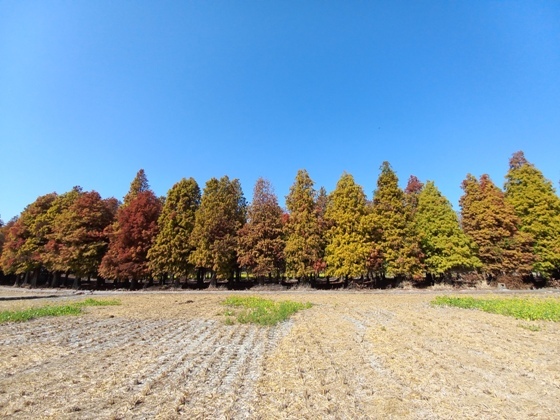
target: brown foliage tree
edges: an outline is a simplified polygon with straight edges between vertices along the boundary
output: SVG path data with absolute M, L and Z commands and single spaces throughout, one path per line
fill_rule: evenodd
M 97 271 L 103 257 L 107 251 L 109 240 L 106 229 L 113 223 L 118 206 L 117 200 L 113 198 L 103 200 L 96 191 L 82 193 L 72 204 L 68 210 L 64 225 L 61 227 L 62 245 L 61 254 L 71 272 L 75 274 L 76 278 L 94 276 L 98 275 Z
M 279 205 L 277 198 L 269 181 L 259 177 L 254 187 L 253 200 L 248 209 L 248 216 L 247 223 L 239 230 L 238 253 L 238 263 L 242 266 L 246 267 L 261 280 L 267 275 L 279 274 L 283 267 L 285 243 L 283 239 L 282 210 Z
M 30 274 L 34 273 L 30 284 L 35 285 L 41 268 L 44 264 L 44 258 L 45 248 L 52 225 L 52 219 L 49 214 L 49 210 L 57 197 L 57 193 L 52 193 L 40 197 L 33 203 L 26 207 L 20 216 L 7 231 L 5 242 L 0 262 L 2 269 L 5 274 L 25 274 L 27 283 Z
M 505 200 L 503 192 L 495 186 L 488 175 L 482 175 L 479 181 L 469 173 L 461 185 L 465 193 L 460 199 L 462 226 L 465 233 L 472 238 L 477 246 L 479 258 L 483 265 L 483 271 L 493 276 L 516 274 L 526 274 L 530 272 L 534 259 L 532 252 L 533 239 L 529 234 L 519 231 L 519 219 L 516 215 L 513 207 Z

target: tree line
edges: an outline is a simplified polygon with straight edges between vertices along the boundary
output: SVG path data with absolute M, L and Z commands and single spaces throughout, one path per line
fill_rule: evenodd
M 270 182 L 260 177 L 255 183 L 252 203 L 246 202 L 239 180 L 225 176 L 207 181 L 202 192 L 193 178 L 179 180 L 164 197 L 157 197 L 150 188 L 144 170 L 139 170 L 122 203 L 114 198 L 103 199 L 96 191 L 83 191 L 79 186 L 63 194 L 52 193 L 39 197 L 6 225 L 0 221 L 0 266 L 4 276 L 17 284 L 79 287 L 85 278 L 102 287 L 108 279 L 116 288 L 171 284 L 178 286 L 189 282 L 200 287 L 225 281 L 229 285 L 272 282 L 379 285 L 392 281 L 435 282 L 450 281 L 469 274 L 484 279 L 539 279 L 543 282 L 560 277 L 560 200 L 552 183 L 519 151 L 511 157 L 503 190 L 496 186 L 487 174 L 477 177 L 468 174 L 462 184 L 459 215 L 431 180 L 424 184 L 414 176 L 410 177 L 405 189 L 400 189 L 398 177 L 387 161 L 382 164 L 371 201 L 349 173 L 343 173 L 332 193 L 316 187 L 306 170 L 299 170 L 282 209 Z

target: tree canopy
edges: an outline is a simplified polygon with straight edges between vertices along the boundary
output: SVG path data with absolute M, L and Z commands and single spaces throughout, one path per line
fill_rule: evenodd
M 139 192 L 126 206 L 121 206 L 117 212 L 117 230 L 109 229 L 109 235 L 110 239 L 108 251 L 102 259 L 99 272 L 105 278 L 116 280 L 130 280 L 134 283 L 149 276 L 150 272 L 147 259 L 148 252 L 153 243 L 158 232 L 157 222 L 161 211 L 161 203 L 152 190 Z
M 516 215 L 513 207 L 505 199 L 503 192 L 493 183 L 488 175 L 482 175 L 478 181 L 473 175 L 469 174 L 462 184 L 464 194 L 460 200 L 463 230 L 477 245 L 478 257 L 481 261 L 485 272 L 492 275 L 511 274 L 528 274 L 531 270 L 534 258 L 531 251 L 533 240 L 530 234 L 519 231 L 519 219 Z
M 419 236 L 422 252 L 424 256 L 424 262 L 427 272 L 437 275 L 443 275 L 455 271 L 468 271 L 480 267 L 481 263 L 475 255 L 473 243 L 461 229 L 458 218 L 450 203 L 441 193 L 432 181 L 428 181 L 418 195 L 418 203 L 415 218 L 416 230 Z
M 509 167 L 504 188 L 506 201 L 513 207 L 518 218 L 520 230 L 531 235 L 534 240 L 534 247 L 535 261 L 533 269 L 547 276 L 560 268 L 560 199 L 556 194 L 552 182 L 545 178 L 540 170 L 526 160 L 523 152 L 519 151 L 514 154 L 510 160 Z
M 260 177 L 255 184 L 252 201 L 248 208 L 247 217 L 247 222 L 239 231 L 238 254 L 238 265 L 249 268 L 254 275 L 261 277 L 274 274 L 278 276 L 283 268 L 285 243 L 283 237 L 283 227 L 282 220 L 283 212 L 270 182 Z
M 196 181 L 192 178 L 187 179 L 183 178 L 169 190 L 158 222 L 159 232 L 148 254 L 150 268 L 154 274 L 167 274 L 171 276 L 186 276 L 192 265 L 188 261 L 194 248 L 191 240 L 191 234 L 195 224 L 195 215 L 200 205 L 201 197 L 200 189 Z
M 404 191 L 398 187 L 398 178 L 388 162 L 383 162 L 377 182 L 377 188 L 374 193 L 372 207 L 366 223 L 371 239 L 369 264 L 371 269 L 382 276 L 386 275 L 406 277 L 418 277 L 422 272 L 421 253 L 418 239 L 412 221 L 413 214 L 411 208 L 407 207 Z
M 327 274 L 336 277 L 358 277 L 366 274 L 366 263 L 369 250 L 367 239 L 363 232 L 364 226 L 363 220 L 367 213 L 366 204 L 366 197 L 361 186 L 357 185 L 350 174 L 344 173 L 339 180 L 335 189 L 331 194 L 324 217 L 329 221 L 329 227 L 326 233 L 327 243 L 325 253 L 325 259 L 327 266 Z
M 290 187 L 290 191 L 286 198 L 286 206 L 289 214 L 285 225 L 286 245 L 285 250 L 286 268 L 288 274 L 297 278 L 309 278 L 316 274 L 316 265 L 320 260 L 322 243 L 317 204 L 315 200 L 316 194 L 313 182 L 306 170 L 298 170 L 294 184 Z
M 0 219 L 0 281 L 13 281 L 17 284 L 58 286 L 65 273 L 64 286 L 73 277 L 75 286 L 80 287 L 80 279 L 95 279 L 99 286 L 147 280 L 151 286 L 158 279 L 162 285 L 169 277 L 188 286 L 195 273 L 198 287 L 227 278 L 229 287 L 246 287 L 238 282 L 271 280 L 292 283 L 294 278 L 331 288 L 330 277 L 372 284 L 372 276 L 384 284 L 410 279 L 442 280 L 459 278 L 455 274 L 467 272 L 493 279 L 503 275 L 541 284 L 543 279 L 552 282 L 560 276 L 560 199 L 552 183 L 519 151 L 510 158 L 503 191 L 486 174 L 477 179 L 469 173 L 462 184 L 463 194 L 460 200 L 460 217 L 431 180 L 425 184 L 411 175 L 404 189 L 400 188 L 398 176 L 387 161 L 382 163 L 371 202 L 349 173 L 343 173 L 331 193 L 322 187 L 317 190 L 307 171 L 299 169 L 282 208 L 269 180 L 260 177 L 255 184 L 252 201 L 248 207 L 239 180 L 226 177 L 208 179 L 202 193 L 194 178 L 183 178 L 169 189 L 166 196 L 158 198 L 151 189 L 143 168 L 138 171 L 121 205 L 115 198 L 103 199 L 99 193 L 76 187 L 67 192 L 42 195 L 6 224 Z M 315 280 L 326 276 L 326 282 Z
M 133 180 L 130 185 L 129 191 L 127 193 L 124 198 L 124 205 L 128 205 L 139 193 L 150 190 L 150 188 L 147 177 L 145 173 L 144 169 L 140 169 Z
M 207 182 L 202 195 L 200 207 L 196 213 L 194 226 L 191 236 L 191 245 L 195 248 L 188 259 L 195 267 L 212 271 L 217 278 L 230 278 L 238 267 L 237 258 L 238 232 L 246 221 L 246 202 L 238 179 L 231 180 L 226 176 L 219 179 L 213 178 Z

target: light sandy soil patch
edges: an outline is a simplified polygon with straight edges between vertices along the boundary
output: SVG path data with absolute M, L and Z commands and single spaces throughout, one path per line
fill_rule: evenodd
M 0 324 L 0 417 L 27 418 L 331 418 L 445 418 L 469 417 L 490 418 L 560 418 L 560 328 L 558 323 L 521 321 L 488 313 L 430 306 L 434 293 L 369 293 L 339 292 L 286 292 L 259 296 L 313 302 L 315 307 L 296 314 L 291 321 L 272 328 L 243 325 L 225 325 L 221 303 L 229 293 L 160 293 L 110 294 L 98 298 L 120 298 L 122 306 L 88 308 L 83 316 L 38 319 L 22 324 Z M 45 304 L 44 299 L 0 301 L 0 310 Z M 70 295 L 47 300 L 55 303 L 89 297 Z M 536 325 L 541 330 L 533 331 L 519 326 Z M 0 297 L 10 294 L 2 289 Z

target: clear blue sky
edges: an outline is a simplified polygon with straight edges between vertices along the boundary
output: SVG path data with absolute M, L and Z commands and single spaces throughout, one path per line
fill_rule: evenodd
M 424 181 L 432 179 L 458 210 L 461 182 L 469 171 L 477 176 L 487 172 L 501 187 L 511 154 L 520 149 L 557 187 L 560 176 L 560 1 L 494 2 L 372 1 L 0 1 L 0 213 L 5 222 L 42 194 L 54 191 L 62 193 L 76 185 L 122 199 L 138 169 L 144 168 L 154 192 L 162 196 L 180 178 L 193 176 L 202 187 L 211 176 L 239 178 L 249 200 L 254 183 L 260 175 L 272 181 L 282 205 L 298 169 L 306 168 L 315 182 L 331 191 L 344 170 L 352 174 L 371 198 L 382 161 L 389 160 L 404 185 L 411 173 Z

